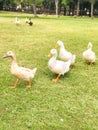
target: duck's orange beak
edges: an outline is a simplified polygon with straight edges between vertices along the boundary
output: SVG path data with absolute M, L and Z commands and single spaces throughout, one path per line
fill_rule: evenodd
M 8 57 L 9 56 L 5 55 L 2 57 L 3 59 Z
M 87 45 L 87 49 L 91 48 L 89 47 L 91 46 Z
M 51 57 L 53 55 L 50 53 L 49 52 L 48 57 Z
M 56 43 L 55 48 L 59 48 L 59 45 L 57 44 Z

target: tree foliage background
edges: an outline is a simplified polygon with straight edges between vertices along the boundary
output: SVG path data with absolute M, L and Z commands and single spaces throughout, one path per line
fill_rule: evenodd
M 88 15 L 92 17 L 94 16 L 92 15 L 97 15 L 98 13 L 98 0 L 0 0 L 0 10 L 18 11 L 21 11 L 34 13 L 35 16 L 37 16 L 37 13 L 46 13 L 51 14 L 55 13 L 57 15 L 63 14 L 64 15 L 78 15 L 76 16 L 83 15 Z

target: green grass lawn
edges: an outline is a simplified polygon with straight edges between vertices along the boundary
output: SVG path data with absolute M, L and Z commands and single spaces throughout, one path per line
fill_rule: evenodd
M 96 18 L 93 19 L 85 17 L 74 18 L 72 17 L 64 17 L 62 16 L 58 18 L 54 16 L 39 16 L 39 18 L 33 18 L 33 14 L 28 14 L 8 13 L 0 12 L 0 67 L 0 130 L 98 130 L 98 61 L 92 66 L 86 64 L 82 58 L 82 53 L 87 47 L 88 42 L 91 41 L 93 44 L 93 50 L 98 57 L 98 19 Z M 48 56 L 50 49 L 55 48 L 55 45 L 58 40 L 62 40 L 64 42 L 65 48 L 75 54 L 76 54 L 76 62 L 73 67 L 72 70 L 60 78 L 58 82 L 54 83 L 51 81 L 56 75 L 49 70 L 47 65 L 49 60 Z M 16 54 L 17 60 L 19 65 L 24 66 L 31 68 L 37 67 L 38 69 L 35 76 L 32 80 L 32 86 L 30 89 L 26 88 L 27 82 L 23 81 L 20 81 L 16 89 L 10 88 L 14 83 L 16 79 L 10 72 L 11 59 L 2 59 L 2 57 L 8 50 L 12 50 Z M 25 17 L 29 17 L 27 16 L 31 17 L 34 24 L 33 26 L 30 26 L 25 23 Z M 14 22 L 17 15 L 21 21 L 21 26 L 16 26 Z

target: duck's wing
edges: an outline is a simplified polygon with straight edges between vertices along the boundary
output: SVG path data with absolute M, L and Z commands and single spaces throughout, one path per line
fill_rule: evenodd
M 32 70 L 28 68 L 24 67 L 19 67 L 20 70 L 23 71 L 31 72 Z
M 62 48 L 59 53 L 59 55 L 60 59 L 66 61 L 68 60 L 72 57 L 72 53 L 63 48 Z

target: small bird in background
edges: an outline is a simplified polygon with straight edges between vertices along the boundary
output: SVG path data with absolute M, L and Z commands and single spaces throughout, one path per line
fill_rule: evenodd
M 18 17 L 15 18 L 15 23 L 16 25 L 20 25 L 20 21 Z
M 25 20 L 25 23 L 28 23 L 29 21 L 29 19 L 27 17 Z
M 26 18 L 25 21 L 27 23 L 31 26 L 33 25 L 33 21 L 32 23 L 31 18 Z

